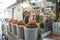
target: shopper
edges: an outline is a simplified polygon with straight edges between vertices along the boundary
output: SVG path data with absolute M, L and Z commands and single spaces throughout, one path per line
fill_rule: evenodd
M 53 19 L 52 21 L 51 17 L 47 17 L 46 24 L 46 29 L 51 30 L 52 33 L 52 27 Z
M 24 20 L 26 24 L 29 22 L 30 12 L 28 12 L 25 16 Z
M 23 13 L 23 18 L 24 22 L 25 20 L 24 21 L 26 14 L 29 12 L 25 11 Z
M 39 21 L 40 17 L 39 13 L 37 13 L 36 18 L 37 24 Z
M 2 39 L 5 39 L 3 38 L 4 36 L 4 24 L 5 20 L 3 18 L 2 21 L 0 22 L 2 22 L 1 26 L 2 32 Z
M 39 15 L 40 19 L 39 17 L 40 27 L 43 28 L 44 28 L 43 18 L 44 12 L 44 8 L 40 8 L 39 11 Z

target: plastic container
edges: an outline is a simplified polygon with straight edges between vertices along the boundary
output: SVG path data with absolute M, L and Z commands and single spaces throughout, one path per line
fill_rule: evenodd
M 17 36 L 21 39 L 23 40 L 24 38 L 24 28 L 23 27 L 25 26 L 21 25 L 16 25 L 18 26 L 17 29 Z
M 25 28 L 24 26 L 24 30 L 25 40 L 37 40 L 38 28 Z

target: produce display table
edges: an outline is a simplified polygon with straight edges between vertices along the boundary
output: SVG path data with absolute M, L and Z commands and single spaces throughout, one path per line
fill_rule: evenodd
M 22 25 L 18 25 L 10 23 L 12 24 L 8 26 L 8 31 L 7 29 L 8 35 L 8 40 L 23 40 L 24 38 L 23 34 L 24 36 L 23 26 Z M 11 30 L 10 28 L 11 26 Z
M 8 28 L 8 40 L 24 40 L 24 31 L 23 27 L 25 27 L 21 25 L 17 25 L 11 24 L 11 28 L 12 28 L 10 32 L 9 29 L 9 25 Z M 47 32 L 44 31 L 39 33 L 41 36 L 41 38 L 40 39 L 45 37 L 49 35 L 51 31 L 45 31 Z M 41 29 L 40 30 L 41 32 Z M 12 32 L 11 33 L 11 31 L 12 31 Z

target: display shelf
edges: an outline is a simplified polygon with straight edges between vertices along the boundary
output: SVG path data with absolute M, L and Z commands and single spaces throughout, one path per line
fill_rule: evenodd
M 7 31 L 8 33 L 8 40 L 16 40 L 17 36 L 11 32 Z
M 14 24 L 12 24 L 12 33 L 16 35 L 17 35 L 17 26 Z
M 40 28 L 39 31 L 40 38 L 43 38 L 47 36 L 52 32 L 50 31 L 45 31 L 44 29 Z
M 16 25 L 18 26 L 17 29 L 17 36 L 23 40 L 24 38 L 24 28 L 23 27 L 25 26 L 21 25 Z
M 11 37 L 13 36 L 12 40 L 15 37 L 18 40 L 18 39 L 24 40 L 24 28 L 23 28 L 24 26 L 23 25 L 16 25 L 16 24 L 13 24 L 12 23 L 9 25 L 7 32 L 8 32 L 8 36 Z M 10 27 L 11 27 L 11 31 L 9 31 L 10 30 Z M 11 26 L 10 25 L 11 25 Z M 12 31 L 12 32 L 11 32 Z M 10 36 L 9 35 L 10 35 Z M 10 39 L 11 39 L 11 38 Z
M 25 26 L 19 25 L 15 25 L 15 27 L 12 23 L 13 26 L 11 27 L 14 27 L 11 33 L 8 29 L 7 33 L 8 31 L 8 36 L 9 40 L 24 40 L 24 31 L 23 27 Z M 46 31 L 48 32 L 44 32 L 40 34 L 41 36 L 41 38 L 43 38 L 50 34 L 51 31 Z M 16 36 L 16 34 L 17 34 L 17 35 Z M 22 37 L 21 38 L 21 36 L 22 36 Z
M 7 27 L 10 32 L 12 32 L 12 28 L 11 23 L 8 23 L 8 27 Z
M 10 31 L 9 28 L 9 23 L 7 26 L 7 30 Z
M 9 35 L 10 34 L 12 35 L 10 36 L 18 37 L 16 35 L 11 32 L 7 31 Z
M 47 36 L 51 33 L 51 31 L 47 31 L 47 32 L 41 34 L 41 38 L 43 38 Z
M 8 40 L 24 40 L 22 39 L 16 35 L 9 31 L 7 31 L 8 33 Z

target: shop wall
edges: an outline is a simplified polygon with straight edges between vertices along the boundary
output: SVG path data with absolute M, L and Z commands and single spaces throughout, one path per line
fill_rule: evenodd
M 14 10 L 14 19 L 23 20 L 23 11 L 20 6 L 20 4 L 16 5 L 16 8 Z
M 12 8 L 15 8 L 15 5 L 11 6 L 10 5 L 7 9 L 8 14 L 8 18 L 12 18 L 12 14 L 14 16 L 12 12 Z
M 12 18 L 12 10 L 9 8 L 7 11 L 7 16 L 8 18 Z
M 19 5 L 20 4 L 17 4 L 14 9 L 14 19 L 18 19 L 18 16 L 20 15 L 18 15 L 20 11 L 19 8 L 20 10 Z
M 18 9 L 17 13 L 19 14 L 17 14 L 18 18 L 17 16 L 18 20 L 23 20 L 23 9 L 21 7 L 17 7 L 21 9 Z
M 8 13 L 8 17 L 11 18 L 12 18 L 13 15 L 13 19 L 23 20 L 23 11 L 20 6 L 20 3 L 17 3 L 15 4 L 9 8 L 7 9 L 9 10 Z M 12 12 L 12 8 L 14 8 L 14 12 Z M 10 12 L 9 13 L 9 11 L 10 11 Z

